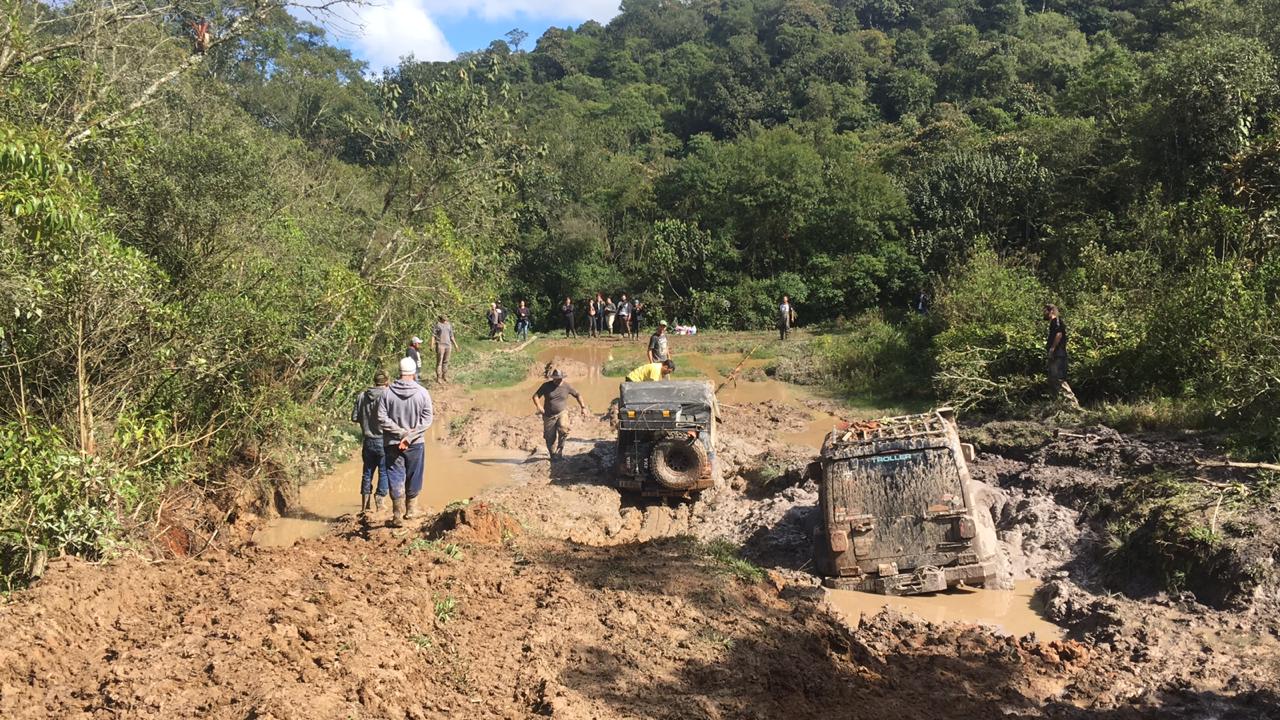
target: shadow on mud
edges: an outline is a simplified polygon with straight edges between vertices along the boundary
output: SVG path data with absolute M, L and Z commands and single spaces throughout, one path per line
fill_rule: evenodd
M 773 525 L 760 527 L 746 539 L 742 546 L 743 556 L 764 567 L 774 567 L 813 572 L 813 535 L 821 520 L 819 509 L 813 505 L 795 505 L 788 509 L 784 515 Z
M 992 718 L 1013 714 L 1072 719 L 1125 720 L 1132 718 L 1274 718 L 1280 698 L 1272 692 L 1232 697 L 1212 694 L 1172 694 L 1129 707 L 1106 710 L 1081 709 L 1058 697 L 1068 687 L 1068 696 L 1085 705 L 1096 688 L 1072 685 L 1073 678 L 1056 659 L 1044 660 L 1031 641 L 996 636 L 972 626 L 933 626 L 910 621 L 889 613 L 866 620 L 858 630 L 848 630 L 812 599 L 779 600 L 770 586 L 745 583 L 701 552 L 694 541 L 676 538 L 606 549 L 570 547 L 543 559 L 591 587 L 646 595 L 666 612 L 635 612 L 623 619 L 609 618 L 609 643 L 580 643 L 572 653 L 583 660 L 560 673 L 559 683 L 625 716 L 660 718 L 851 718 Z

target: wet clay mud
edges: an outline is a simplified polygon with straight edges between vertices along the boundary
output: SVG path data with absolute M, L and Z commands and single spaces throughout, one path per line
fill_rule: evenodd
M 607 482 L 615 433 L 605 413 L 620 381 L 601 371 L 643 351 L 642 343 L 584 343 L 543 348 L 518 387 L 466 394 L 452 387 L 431 388 L 441 414 L 429 447 L 424 507 L 476 496 L 464 510 L 428 515 L 399 530 L 357 522 L 360 462 L 355 458 L 302 489 L 300 507 L 245 546 L 217 541 L 191 559 L 153 563 L 130 555 L 102 564 L 54 558 L 44 579 L 0 608 L 0 717 L 427 718 L 848 718 L 853 710 L 869 717 L 974 720 L 1010 716 L 1071 720 L 1208 719 L 1272 720 L 1280 716 L 1280 609 L 1276 584 L 1264 576 L 1240 610 L 1206 608 L 1187 592 L 1128 598 L 1105 587 L 1097 571 L 1104 527 L 1089 522 L 1090 504 L 1141 473 L 1211 453 L 1183 440 L 1155 443 L 1093 428 L 1056 435 L 1041 422 L 1021 433 L 996 424 L 973 428 L 975 502 L 990 511 L 1017 582 L 1013 591 L 969 590 L 903 598 L 824 590 L 811 567 L 818 489 L 806 469 L 831 426 L 867 415 L 765 377 L 753 360 L 721 393 L 720 455 L 725 481 L 695 498 L 670 503 L 625 495 Z M 575 418 L 564 460 L 548 461 L 530 398 L 548 361 L 564 367 L 595 415 Z M 722 381 L 742 356 L 677 354 L 682 376 Z M 1272 554 L 1276 545 L 1261 531 L 1253 542 Z M 293 543 L 286 552 L 254 545 Z

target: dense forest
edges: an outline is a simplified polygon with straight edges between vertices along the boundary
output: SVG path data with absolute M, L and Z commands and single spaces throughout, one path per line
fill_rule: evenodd
M 824 382 L 854 392 L 920 393 L 971 408 L 998 409 L 1036 399 L 1043 354 L 1042 303 L 1060 304 L 1072 333 L 1073 379 L 1086 402 L 1152 399 L 1197 406 L 1234 432 L 1241 451 L 1272 456 L 1280 442 L 1280 253 L 1279 0 L 835 0 L 628 0 L 611 23 L 550 30 L 534 42 L 519 30 L 455 61 L 371 69 L 331 42 L 323 28 L 342 23 L 338 4 L 253 0 L 174 3 L 10 0 L 0 38 L 0 548 L 5 576 L 20 580 L 45 553 L 103 553 L 173 485 L 189 480 L 214 489 L 231 470 L 267 485 L 299 473 L 300 458 L 333 441 L 332 422 L 355 388 L 440 312 L 477 326 L 490 299 L 528 299 L 546 324 L 555 299 L 624 292 L 641 295 L 659 315 L 712 328 L 765 328 L 778 295 L 794 297 L 803 323 L 832 331 L 814 341 Z M 908 310 L 921 290 L 932 297 L 927 316 Z

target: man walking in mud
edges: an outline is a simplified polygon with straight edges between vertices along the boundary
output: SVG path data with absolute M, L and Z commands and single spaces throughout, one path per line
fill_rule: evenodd
M 416 499 L 422 489 L 425 445 L 423 436 L 433 422 L 433 405 L 429 393 L 415 379 L 415 366 L 411 357 L 400 360 L 400 378 L 392 383 L 379 402 L 378 419 L 383 434 L 388 474 L 389 492 L 392 498 L 393 515 L 388 525 L 392 527 L 403 527 L 403 521 L 417 516 Z
M 445 315 L 440 315 L 433 330 L 431 343 L 436 355 L 436 383 L 448 383 L 447 373 L 452 353 L 458 346 L 453 328 Z
M 360 516 L 365 519 L 374 510 L 381 512 L 389 488 L 385 449 L 382 429 L 378 419 L 378 410 L 382 397 L 386 393 L 389 380 L 386 371 L 378 370 L 374 377 L 374 385 L 360 394 L 355 402 L 350 421 L 360 423 L 363 437 L 362 450 L 361 506 Z M 378 478 L 376 497 L 373 493 L 373 475 L 376 470 Z
M 650 363 L 660 363 L 670 358 L 669 349 L 669 338 L 667 334 L 668 323 L 664 320 L 659 322 L 657 329 L 650 337 L 647 352 L 647 356 Z
M 624 381 L 629 382 L 661 381 L 676 370 L 674 361 L 669 358 L 663 361 L 645 364 L 638 367 L 626 375 Z
M 563 458 L 564 445 L 572 423 L 568 411 L 568 400 L 571 396 L 578 404 L 583 415 L 589 412 L 578 392 L 565 381 L 565 375 L 557 369 L 551 373 L 550 378 L 539 387 L 531 397 L 536 410 L 543 418 L 543 432 L 549 455 L 552 460 Z M 538 398 L 543 398 L 543 405 L 539 407 Z
M 1073 407 L 1079 409 L 1079 403 L 1067 379 L 1067 370 L 1068 364 L 1067 345 L 1068 337 L 1066 325 L 1060 317 L 1058 308 L 1052 304 L 1045 304 L 1044 309 L 1044 318 L 1048 323 L 1046 347 L 1047 374 L 1051 391 Z

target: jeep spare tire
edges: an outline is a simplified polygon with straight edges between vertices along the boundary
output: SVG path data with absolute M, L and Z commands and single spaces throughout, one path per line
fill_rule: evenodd
M 651 468 L 654 476 L 663 486 L 677 490 L 689 490 L 698 486 L 709 461 L 707 451 L 701 442 L 682 439 L 666 439 L 655 444 L 651 457 Z

